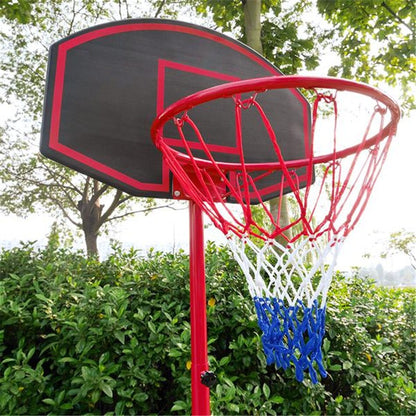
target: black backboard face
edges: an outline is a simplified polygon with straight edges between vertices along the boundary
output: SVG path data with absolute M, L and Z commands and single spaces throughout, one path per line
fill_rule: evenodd
M 175 21 L 143 19 L 121 21 L 90 28 L 61 40 L 51 46 L 41 139 L 41 152 L 48 157 L 136 196 L 171 198 L 171 176 L 150 136 L 150 127 L 157 114 L 182 97 L 212 86 L 233 81 L 281 74 L 274 66 L 250 48 L 222 34 L 194 25 Z M 268 92 L 262 104 L 265 108 L 276 109 L 272 125 L 289 145 L 285 147 L 288 159 L 303 158 L 309 145 L 310 114 L 308 102 L 296 90 Z M 234 123 L 225 99 L 194 109 L 198 124 L 204 132 L 204 137 L 216 153 L 217 160 L 232 161 L 235 156 Z M 254 162 L 272 161 L 267 141 L 260 143 L 256 141 L 263 128 L 252 115 L 247 117 L 246 128 L 250 139 L 247 143 Z M 174 145 L 179 142 L 177 133 L 167 125 L 165 134 Z M 265 183 L 267 199 L 275 194 L 271 183 Z

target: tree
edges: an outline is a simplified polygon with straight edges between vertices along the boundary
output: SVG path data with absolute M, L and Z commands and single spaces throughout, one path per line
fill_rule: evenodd
M 36 0 L 25 0 L 11 1 L 5 0 L 0 6 L 0 16 L 4 16 L 7 19 L 11 21 L 15 20 L 21 23 L 28 23 L 31 19 L 31 15 L 32 9 L 35 4 Z
M 196 11 L 205 17 L 211 17 L 220 31 L 230 32 L 239 40 L 260 51 L 260 43 L 263 55 L 285 74 L 293 74 L 303 70 L 312 70 L 318 66 L 320 59 L 320 45 L 318 34 L 320 27 L 309 24 L 305 16 L 314 12 L 314 0 L 309 0 L 192 0 Z M 255 33 L 249 28 L 249 35 L 246 30 L 247 25 L 250 26 L 254 21 L 257 28 Z M 260 32 L 258 26 L 259 18 L 261 23 Z M 258 38 L 260 34 L 260 42 Z
M 374 82 L 381 81 L 394 87 L 399 86 L 402 92 L 402 107 L 406 110 L 415 109 L 415 102 L 414 91 L 408 86 L 416 84 L 416 8 L 413 0 L 369 0 L 356 2 L 352 5 L 351 0 L 317 0 L 317 6 L 319 11 L 332 26 L 324 31 L 322 37 L 327 42 L 331 42 L 332 48 L 337 54 L 339 58 L 339 63 L 331 67 L 329 71 L 331 75 L 358 79 L 365 82 Z
M 399 86 L 402 92 L 401 106 L 409 111 L 415 108 L 414 93 L 410 87 L 416 83 L 416 61 L 415 57 L 416 43 L 416 9 L 412 0 L 370 0 L 355 2 L 348 0 L 261 0 L 261 41 L 264 55 L 287 75 L 316 68 L 326 52 L 334 52 L 339 62 L 329 68 L 329 75 L 340 76 L 365 82 L 382 82 L 394 87 Z M 244 20 L 243 13 L 252 2 L 257 4 L 258 0 L 194 0 L 196 10 L 206 16 L 210 15 L 221 30 L 230 31 L 241 41 L 248 43 L 244 29 Z
M 37 154 L 39 125 L 43 102 L 43 90 L 48 46 L 53 42 L 75 31 L 98 23 L 105 18 L 117 19 L 130 17 L 129 2 L 88 1 L 90 0 L 68 1 L 59 0 L 35 2 L 31 0 L 19 0 L 19 2 L 9 2 L 1 6 L 0 13 L 8 22 L 0 34 L 5 42 L 6 51 L 0 67 L 4 75 L 0 84 L 7 102 L 20 102 L 20 109 L 15 120 L 8 122 L 0 132 L 1 147 L 0 154 L 2 165 L 1 177 L 3 184 L 0 195 L 0 208 L 3 212 L 23 215 L 43 209 L 55 216 L 59 213 L 63 218 L 84 232 L 87 255 L 98 255 L 97 237 L 108 223 L 138 212 L 148 211 L 157 205 L 152 199 L 138 199 L 44 158 Z M 147 13 L 152 13 L 155 17 L 159 15 L 165 2 L 155 1 L 149 3 Z M 143 206 L 139 210 L 137 204 Z
M 369 0 L 352 5 L 350 0 L 283 1 L 263 0 L 246 0 L 229 2 L 220 0 L 200 0 L 199 10 L 203 13 L 211 12 L 214 20 L 222 29 L 233 32 L 241 40 L 261 53 L 285 73 L 290 74 L 316 68 L 325 51 L 336 52 L 340 63 L 331 67 L 328 75 L 354 78 L 360 81 L 375 83 L 381 81 L 394 87 L 400 84 L 402 92 L 401 103 L 403 108 L 409 110 L 415 107 L 413 91 L 408 87 L 414 84 L 416 75 L 415 42 L 415 26 L 416 8 L 411 0 Z M 286 197 L 283 197 L 281 226 L 288 223 L 289 210 Z M 278 208 L 279 199 L 270 201 L 275 213 Z
M 404 230 L 400 230 L 390 234 L 387 249 L 382 253 L 382 257 L 386 257 L 392 254 L 402 253 L 408 257 L 410 261 L 411 266 L 416 272 L 416 233 Z

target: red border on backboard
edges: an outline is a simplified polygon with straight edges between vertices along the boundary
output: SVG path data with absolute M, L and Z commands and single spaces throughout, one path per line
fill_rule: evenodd
M 49 147 L 54 150 L 66 156 L 98 171 L 135 189 L 142 191 L 169 193 L 170 187 L 169 171 L 163 165 L 162 178 L 162 183 L 152 183 L 142 182 L 127 175 L 77 151 L 59 142 L 59 131 L 62 102 L 65 79 L 65 69 L 66 57 L 69 50 L 82 44 L 99 38 L 116 34 L 133 31 L 165 31 L 180 32 L 208 39 L 232 49 L 254 61 L 270 73 L 276 75 L 282 75 L 266 61 L 252 53 L 249 49 L 221 36 L 192 27 L 162 23 L 132 23 L 99 28 L 92 30 L 69 39 L 59 44 L 57 53 L 56 68 L 50 124 Z M 173 62 L 160 60 L 158 69 L 163 71 L 166 67 L 211 77 L 222 80 L 226 82 L 238 80 L 235 76 L 183 65 Z M 158 86 L 157 107 L 158 113 L 163 110 L 163 98 L 164 84 L 159 79 Z M 308 106 L 305 100 L 297 90 L 293 89 L 292 93 L 299 98 L 303 106 L 304 120 L 309 121 Z M 305 150 L 309 153 L 309 138 L 308 122 L 304 123 Z M 217 145 L 218 151 L 232 151 L 233 148 Z

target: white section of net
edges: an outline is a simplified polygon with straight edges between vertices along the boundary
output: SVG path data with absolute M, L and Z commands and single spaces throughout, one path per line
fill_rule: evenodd
M 318 240 L 308 237 L 304 237 L 285 247 L 275 240 L 271 239 L 262 244 L 247 237 L 240 238 L 230 233 L 227 237 L 227 243 L 235 259 L 241 267 L 246 278 L 251 296 L 261 298 L 274 298 L 282 300 L 288 306 L 295 306 L 296 302 L 300 301 L 306 306 L 311 307 L 316 300 L 321 307 L 325 306 L 328 291 L 339 252 L 344 239 L 336 235 L 329 241 Z

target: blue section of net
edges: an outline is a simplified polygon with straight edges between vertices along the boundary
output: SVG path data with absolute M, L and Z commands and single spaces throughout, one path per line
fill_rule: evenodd
M 322 376 L 326 377 L 327 373 L 324 368 L 321 348 L 325 330 L 325 308 L 319 308 L 316 300 L 310 308 L 306 306 L 299 299 L 294 306 L 286 306 L 282 300 L 276 299 L 255 297 L 254 301 L 260 329 L 263 331 L 262 342 L 268 365 L 275 363 L 278 368 L 287 369 L 292 361 L 295 367 L 297 381 L 303 381 L 305 372 L 309 372 L 311 380 L 315 385 L 318 381 L 316 366 Z

